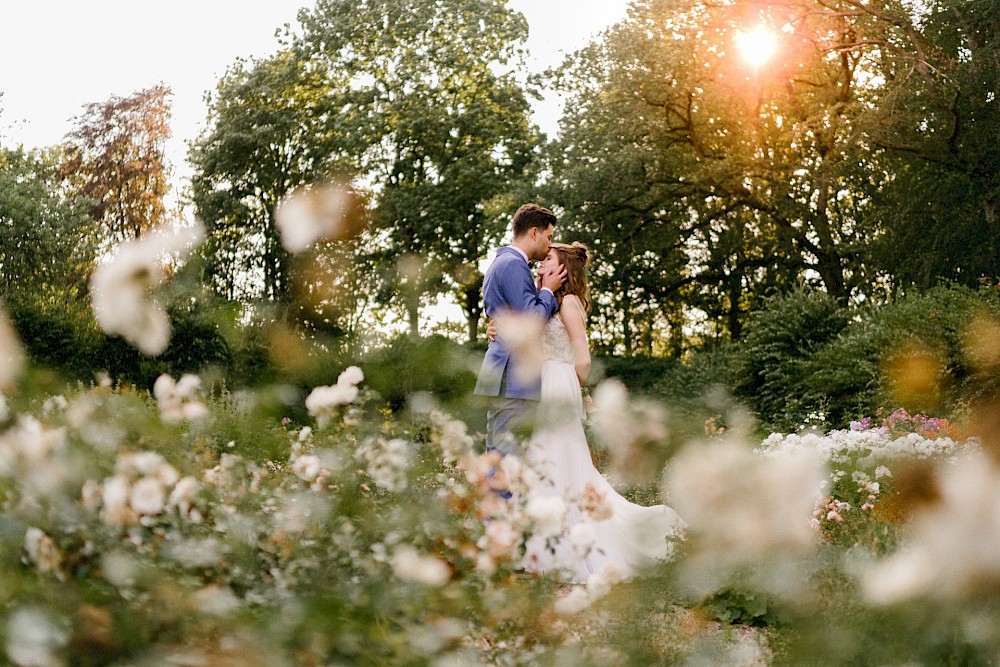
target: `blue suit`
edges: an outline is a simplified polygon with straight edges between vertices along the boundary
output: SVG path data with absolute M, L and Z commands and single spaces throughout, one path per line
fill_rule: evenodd
M 504 454 L 520 453 L 520 449 L 509 435 L 511 427 L 524 423 L 540 394 L 540 377 L 527 381 L 518 378 L 518 374 L 510 372 L 519 362 L 498 338 L 490 343 L 477 379 L 475 395 L 498 397 L 487 417 L 487 450 L 495 449 Z M 559 304 L 550 290 L 538 291 L 528 264 L 518 250 L 511 247 L 499 248 L 496 258 L 486 273 L 483 288 L 484 310 L 490 318 L 507 311 L 534 315 L 544 322 L 558 312 Z

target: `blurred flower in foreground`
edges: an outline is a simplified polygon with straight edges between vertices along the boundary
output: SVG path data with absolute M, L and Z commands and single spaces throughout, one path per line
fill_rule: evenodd
M 625 385 L 617 379 L 609 379 L 600 383 L 592 393 L 593 403 L 591 422 L 599 438 L 608 445 L 612 455 L 611 470 L 618 477 L 630 482 L 645 483 L 654 479 L 664 463 L 665 456 L 659 450 L 669 434 L 667 427 L 667 413 L 661 405 L 649 400 L 632 400 Z
M 320 428 L 325 427 L 330 421 L 339 406 L 354 402 L 358 398 L 359 392 L 357 385 L 365 378 L 362 370 L 356 366 L 350 366 L 339 375 L 336 385 L 315 387 L 305 401 L 305 405 L 310 415 L 316 418 Z
M 26 531 L 24 539 L 24 549 L 30 561 L 40 573 L 50 573 L 62 580 L 64 576 L 60 569 L 62 557 L 49 536 L 41 530 L 35 527 L 29 527 Z
M 66 645 L 68 638 L 67 631 L 59 627 L 44 613 L 35 609 L 23 608 L 16 611 L 8 620 L 6 649 L 7 655 L 14 664 L 26 667 L 55 667 L 66 663 L 59 655 L 59 651 Z
M 529 314 L 510 312 L 497 313 L 494 318 L 497 334 L 497 339 L 511 354 L 511 360 L 516 359 L 518 363 L 510 365 L 512 372 L 518 383 L 529 384 L 536 381 L 540 376 L 544 359 L 542 345 L 542 334 L 545 322 L 538 317 Z
M 275 212 L 275 222 L 285 249 L 293 253 L 302 252 L 319 241 L 348 239 L 357 236 L 364 227 L 364 217 L 357 193 L 349 187 L 335 182 L 307 186 L 296 190 L 279 203 Z
M 367 473 L 378 486 L 388 491 L 401 491 L 407 487 L 407 471 L 410 465 L 410 459 L 409 442 L 398 438 L 388 440 L 381 438 L 372 437 L 365 440 L 359 448 L 356 454 L 367 463 Z
M 889 604 L 920 596 L 957 601 L 995 595 L 1000 591 L 1000 559 L 997 555 L 997 546 L 1000 542 L 1000 471 L 984 452 L 972 452 L 957 462 L 937 467 L 937 496 L 919 506 L 910 524 L 909 537 L 895 554 L 870 566 L 861 575 L 864 592 L 869 601 L 880 604 Z
M 686 447 L 672 461 L 665 478 L 665 492 L 670 504 L 688 524 L 688 557 L 682 561 L 680 581 L 694 593 L 709 594 L 720 589 L 745 568 L 749 569 L 757 586 L 776 592 L 791 592 L 802 583 L 795 575 L 794 562 L 814 549 L 818 538 L 809 523 L 824 475 L 821 459 L 815 451 L 804 451 L 764 458 L 737 442 L 726 440 L 694 443 Z
M 122 244 L 109 262 L 100 266 L 91 277 L 90 288 L 93 310 L 98 323 L 105 333 L 119 335 L 148 356 L 156 356 L 166 351 L 171 335 L 171 327 L 168 315 L 160 306 L 148 299 L 150 291 L 168 279 L 163 263 L 166 255 L 177 255 L 189 252 L 203 239 L 204 229 L 199 225 L 177 229 L 164 229 L 152 232 L 138 239 Z
M 201 380 L 197 375 L 185 374 L 177 381 L 167 374 L 162 374 L 156 380 L 153 387 L 153 392 L 160 408 L 163 421 L 170 423 L 179 423 L 183 421 L 193 421 L 203 418 L 208 415 L 208 409 L 198 398 L 201 387 Z
M 447 563 L 432 555 L 421 555 L 413 548 L 406 546 L 397 549 L 392 558 L 392 568 L 395 575 L 401 579 L 434 587 L 438 587 L 447 583 L 451 576 L 451 571 Z
M 595 602 L 608 594 L 611 590 L 612 586 L 624 580 L 621 571 L 612 563 L 607 563 L 601 572 L 591 574 L 588 578 L 585 585 L 574 586 L 565 594 L 559 597 L 554 604 L 554 608 L 557 613 L 564 615 L 574 615 L 588 608 Z
M 464 422 L 452 418 L 445 413 L 434 409 L 429 415 L 434 429 L 434 437 L 441 447 L 445 463 L 452 464 L 463 459 L 472 452 L 473 440 L 467 431 L 467 426 Z
M 19 339 L 5 312 L 0 308 L 0 390 L 10 387 L 16 379 L 24 366 L 24 353 Z

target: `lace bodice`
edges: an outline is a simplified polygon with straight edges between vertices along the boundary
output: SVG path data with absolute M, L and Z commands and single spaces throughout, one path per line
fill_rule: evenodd
M 570 341 L 569 336 L 561 317 L 557 314 L 549 319 L 543 331 L 542 341 L 543 355 L 546 360 L 562 362 L 571 364 L 575 364 L 575 359 Z

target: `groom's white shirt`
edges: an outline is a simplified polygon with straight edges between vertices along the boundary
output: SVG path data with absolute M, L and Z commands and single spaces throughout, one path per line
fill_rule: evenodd
M 528 265 L 530 270 L 531 264 L 527 255 L 524 251 L 519 248 L 512 245 L 508 247 L 510 247 L 519 253 L 524 260 Z M 552 293 L 551 289 L 547 287 L 543 287 L 538 291 L 548 291 Z

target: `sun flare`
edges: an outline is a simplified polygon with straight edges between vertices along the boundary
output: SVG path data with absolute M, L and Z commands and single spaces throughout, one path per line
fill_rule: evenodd
M 738 30 L 734 40 L 744 60 L 755 68 L 759 68 L 770 60 L 778 50 L 778 35 L 768 27 L 762 25 L 748 31 Z

